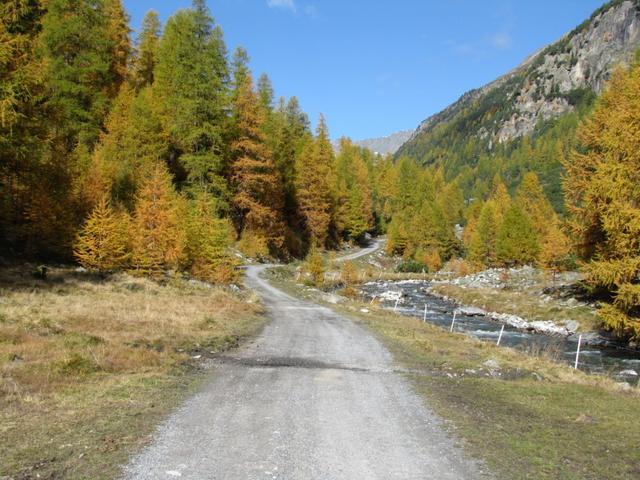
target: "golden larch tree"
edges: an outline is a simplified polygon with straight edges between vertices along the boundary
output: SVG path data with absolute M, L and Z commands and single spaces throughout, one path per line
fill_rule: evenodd
M 130 221 L 129 216 L 124 212 L 118 213 L 113 210 L 107 196 L 103 195 L 90 214 L 78 235 L 74 245 L 74 255 L 78 262 L 85 268 L 103 273 L 114 271 L 124 267 L 128 263 L 130 256 L 129 227 Z
M 333 219 L 334 211 L 333 195 L 334 173 L 332 168 L 334 164 L 334 157 L 333 148 L 330 142 L 324 118 L 321 116 L 317 131 L 317 138 L 308 142 L 298 159 L 296 167 L 296 178 L 297 196 L 300 213 L 304 219 L 310 239 L 312 245 L 323 249 L 326 245 L 329 233 L 329 227 Z
M 234 269 L 235 263 L 228 251 L 232 241 L 231 225 L 227 219 L 221 219 L 216 216 L 216 202 L 207 192 L 200 192 L 190 204 L 188 218 L 186 251 L 190 273 L 199 278 L 216 283 L 224 283 L 234 280 L 237 276 Z
M 132 48 L 130 38 L 129 17 L 124 8 L 121 0 L 105 0 L 105 13 L 108 17 L 107 34 L 111 44 L 111 63 L 110 72 L 112 76 L 112 84 L 110 85 L 111 97 L 116 97 L 120 87 L 127 78 Z
M 186 238 L 184 225 L 185 213 L 184 203 L 173 188 L 171 176 L 164 165 L 158 163 L 150 172 L 149 176 L 141 185 L 136 197 L 132 226 L 132 263 L 136 270 L 148 273 L 157 273 L 164 269 L 178 269 L 184 259 Z
M 264 240 L 273 254 L 281 253 L 284 242 L 284 223 L 282 217 L 283 201 L 283 188 L 263 131 L 265 113 L 254 90 L 251 76 L 248 72 L 239 85 L 235 102 L 235 125 L 236 139 L 231 143 L 232 167 L 233 204 L 235 212 L 235 220 L 239 236 L 247 234 Z
M 581 257 L 588 261 L 584 268 L 586 279 L 594 288 L 606 290 L 613 296 L 613 302 L 602 307 L 600 313 L 606 326 L 622 337 L 640 338 L 640 65 L 636 64 L 628 71 L 619 70 L 615 71 L 607 88 L 599 100 L 592 116 L 580 127 L 578 136 L 579 146 L 565 162 L 567 174 L 564 182 L 565 200 L 571 215 L 570 227 Z

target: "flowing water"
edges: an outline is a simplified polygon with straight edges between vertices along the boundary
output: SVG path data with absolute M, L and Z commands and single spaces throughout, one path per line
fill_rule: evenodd
M 398 313 L 423 319 L 426 305 L 426 321 L 450 330 L 456 305 L 452 302 L 444 300 L 427 292 L 428 282 L 372 282 L 361 286 L 361 293 L 370 300 L 375 296 L 384 308 L 395 309 Z M 607 375 L 633 385 L 638 384 L 638 374 L 640 374 L 640 351 L 612 346 L 605 347 L 582 345 L 579 358 L 578 368 L 591 373 Z M 546 353 L 559 361 L 574 365 L 578 343 L 578 334 L 567 337 L 553 336 L 521 330 L 505 325 L 499 345 L 511 347 L 534 354 Z M 469 315 L 457 313 L 453 331 L 468 334 L 485 341 L 497 343 L 503 324 L 483 315 Z

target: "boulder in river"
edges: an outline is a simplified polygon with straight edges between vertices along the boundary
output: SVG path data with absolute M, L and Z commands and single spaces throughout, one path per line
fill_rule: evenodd
M 480 308 L 472 306 L 461 306 L 457 308 L 458 313 L 469 316 L 484 316 L 488 315 L 486 311 Z

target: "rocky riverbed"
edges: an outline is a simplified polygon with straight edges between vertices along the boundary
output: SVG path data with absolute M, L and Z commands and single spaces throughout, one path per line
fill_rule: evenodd
M 566 363 L 574 365 L 578 342 L 582 334 L 579 368 L 594 373 L 610 375 L 622 382 L 637 384 L 640 370 L 640 351 L 626 348 L 616 343 L 612 338 L 598 332 L 589 332 L 577 333 L 577 322 L 563 320 L 562 324 L 557 321 L 528 320 L 514 314 L 492 312 L 473 305 L 465 305 L 443 295 L 438 295 L 433 292 L 434 282 L 416 280 L 407 280 L 394 282 L 376 281 L 362 285 L 361 290 L 362 295 L 386 308 L 395 310 L 399 313 L 420 318 L 448 329 L 468 334 L 486 341 L 497 342 L 499 337 L 502 345 L 519 349 L 535 355 L 545 355 Z M 457 319 L 453 323 L 454 313 Z M 465 279 L 470 282 L 478 280 Z

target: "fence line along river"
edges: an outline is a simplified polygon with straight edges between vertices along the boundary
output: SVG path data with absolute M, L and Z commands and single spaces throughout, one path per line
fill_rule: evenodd
M 451 327 L 454 312 L 456 312 L 454 332 L 462 332 L 485 341 L 497 343 L 502 327 L 505 328 L 499 345 L 514 348 L 531 353 L 548 352 L 551 357 L 573 366 L 575 361 L 578 344 L 578 335 L 564 336 L 554 336 L 518 329 L 496 321 L 485 315 L 476 314 L 471 315 L 461 312 L 453 302 L 442 299 L 428 292 L 429 281 L 411 281 L 389 282 L 379 281 L 365 284 L 360 289 L 363 296 L 371 300 L 375 297 L 385 309 L 396 309 L 397 313 L 418 318 L 447 329 Z M 637 385 L 640 371 L 640 351 L 617 346 L 601 346 L 583 345 L 580 351 L 578 368 L 586 372 L 610 376 L 619 381 L 627 382 L 633 385 Z

